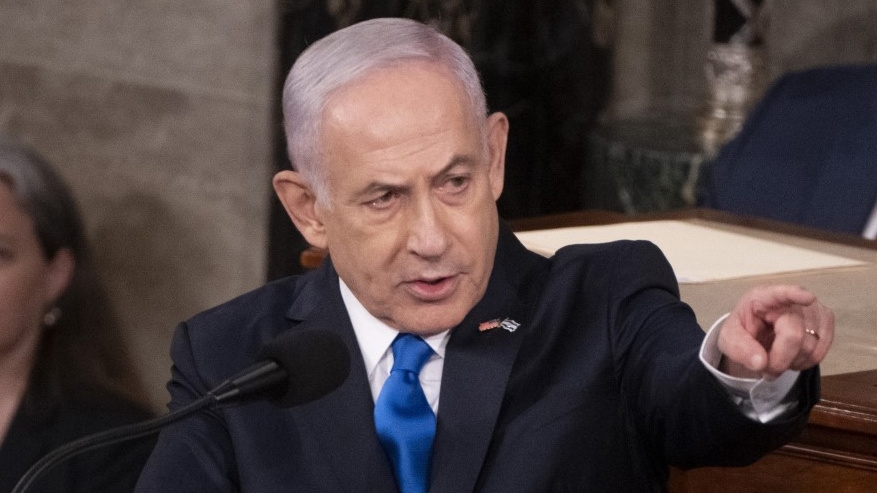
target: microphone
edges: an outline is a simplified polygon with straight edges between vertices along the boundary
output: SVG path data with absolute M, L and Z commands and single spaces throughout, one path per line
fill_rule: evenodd
M 346 345 L 337 334 L 322 330 L 287 331 L 265 345 L 257 358 L 258 362 L 225 381 L 208 393 L 214 396 L 216 405 L 237 404 L 267 399 L 282 407 L 290 407 L 307 403 L 322 397 L 341 385 L 349 373 L 350 359 Z
M 20 479 L 11 493 L 24 493 L 39 476 L 66 459 L 93 449 L 147 436 L 157 432 L 166 425 L 180 420 L 204 408 L 234 405 L 268 399 L 280 407 L 291 407 L 314 401 L 326 395 L 341 385 L 347 378 L 350 368 L 350 356 L 346 345 L 339 335 L 325 330 L 286 331 L 265 345 L 257 358 L 258 362 L 226 380 L 200 398 L 183 407 L 164 416 L 139 423 L 123 426 L 86 436 L 56 448 L 33 465 Z

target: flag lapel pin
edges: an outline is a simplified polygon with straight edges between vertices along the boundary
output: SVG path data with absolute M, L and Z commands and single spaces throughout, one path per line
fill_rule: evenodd
M 497 318 L 480 323 L 478 327 L 479 331 L 483 332 L 497 328 L 502 323 L 501 319 Z
M 521 324 L 509 318 L 500 319 L 500 318 L 490 320 L 486 321 L 479 324 L 478 329 L 479 331 L 483 332 L 494 329 L 498 327 L 502 328 L 510 332 L 514 332 Z
M 500 327 L 510 332 L 514 332 L 521 324 L 509 318 L 506 318 L 501 322 Z

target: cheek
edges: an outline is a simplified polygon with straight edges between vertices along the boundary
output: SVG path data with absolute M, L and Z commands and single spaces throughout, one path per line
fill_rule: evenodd
M 478 255 L 477 261 L 483 260 L 486 253 L 494 251 L 498 235 L 498 219 L 490 203 L 480 206 L 474 210 L 467 211 L 460 215 L 454 222 L 461 237 L 465 243 L 470 255 Z M 490 260 L 494 256 L 490 255 Z
M 39 330 L 44 309 L 44 297 L 39 285 L 32 280 L 28 279 L 12 278 L 5 275 L 0 279 L 0 344 L 4 349 L 14 344 L 29 332 Z
M 345 228 L 340 228 L 328 236 L 330 253 L 334 265 L 339 274 L 345 279 L 358 284 L 361 288 L 382 289 L 393 271 L 400 252 L 398 235 L 390 228 L 381 231 L 367 232 L 349 226 Z
M 496 239 L 495 237 L 491 239 L 482 238 L 479 246 L 478 257 L 476 259 L 479 276 L 478 282 L 485 288 L 492 270 L 496 244 Z
M 477 222 L 475 228 L 469 232 L 470 257 L 475 266 L 477 274 L 474 280 L 479 286 L 482 292 L 486 287 L 493 267 L 498 235 L 498 220 L 496 214 L 492 215 L 481 215 L 482 220 Z

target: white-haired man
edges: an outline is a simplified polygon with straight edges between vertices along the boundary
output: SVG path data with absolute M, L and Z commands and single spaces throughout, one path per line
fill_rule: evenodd
M 680 301 L 673 272 L 658 249 L 645 241 L 571 246 L 547 260 L 526 250 L 499 219 L 495 202 L 502 192 L 508 121 L 500 112 L 488 115 L 476 70 L 462 48 L 431 28 L 405 19 L 378 19 L 351 26 L 311 45 L 291 70 L 284 91 L 285 126 L 293 169 L 276 174 L 273 187 L 307 242 L 329 250 L 329 260 L 316 272 L 275 282 L 181 324 L 173 345 L 172 409 L 189 403 L 251 361 L 263 342 L 283 332 L 325 328 L 342 336 L 352 355 L 351 375 L 337 390 L 314 402 L 283 410 L 265 402 L 208 412 L 165 429 L 140 481 L 139 491 L 277 491 L 434 492 L 662 491 L 669 463 L 683 467 L 747 463 L 785 442 L 799 431 L 817 397 L 818 364 L 829 349 L 833 333 L 833 315 L 802 287 L 761 287 L 748 292 L 706 340 L 689 307 Z M 398 377 L 394 361 L 417 359 L 417 367 L 398 370 L 410 378 Z M 413 382 L 404 400 L 394 400 L 398 389 Z

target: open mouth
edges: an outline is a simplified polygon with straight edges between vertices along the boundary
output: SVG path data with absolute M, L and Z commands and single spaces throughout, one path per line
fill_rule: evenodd
M 431 279 L 420 279 L 409 282 L 408 285 L 413 295 L 417 298 L 423 301 L 438 301 L 450 296 L 454 288 L 454 281 L 455 277 L 450 276 Z

